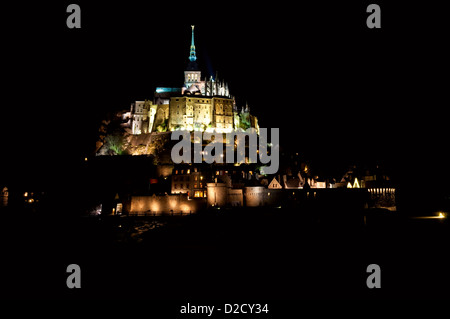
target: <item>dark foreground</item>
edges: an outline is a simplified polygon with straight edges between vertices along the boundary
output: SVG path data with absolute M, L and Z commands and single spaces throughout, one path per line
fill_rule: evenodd
M 26 215 L 3 214 L 1 225 L 1 273 L 3 277 L 0 289 L 2 298 L 92 298 L 190 300 L 195 299 L 220 300 L 265 300 L 341 298 L 418 298 L 441 299 L 450 297 L 449 229 L 447 220 L 411 220 L 397 213 L 367 212 L 365 225 L 362 215 L 343 217 L 344 212 L 329 214 L 317 212 L 309 215 L 275 209 L 233 210 L 222 209 L 184 217 L 173 216 L 146 218 L 113 217 L 91 218 L 61 218 Z M 66 269 L 69 264 L 78 264 L 81 268 L 82 289 L 69 289 L 66 285 Z M 369 264 L 378 264 L 381 268 L 381 289 L 370 289 L 365 285 L 368 274 L 365 270 Z

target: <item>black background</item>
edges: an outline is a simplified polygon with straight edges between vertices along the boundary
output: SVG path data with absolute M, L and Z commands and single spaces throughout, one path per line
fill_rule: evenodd
M 447 187 L 448 171 L 445 166 L 447 138 L 447 117 L 445 113 L 447 70 L 444 15 L 438 4 L 380 3 L 382 10 L 382 29 L 368 29 L 366 25 L 366 3 L 336 3 L 332 2 L 302 3 L 299 7 L 288 3 L 245 5 L 230 2 L 214 6 L 207 3 L 184 4 L 164 3 L 149 4 L 96 2 L 79 2 L 82 10 L 82 29 L 66 28 L 66 8 L 69 2 L 46 3 L 23 3 L 6 6 L 2 20 L 3 52 L 2 160 L 16 178 L 24 174 L 23 166 L 15 166 L 19 158 L 34 171 L 42 171 L 51 176 L 54 158 L 79 159 L 93 151 L 99 124 L 108 111 L 128 109 L 133 101 L 152 97 L 156 86 L 181 86 L 189 52 L 191 23 L 196 25 L 196 42 L 198 61 L 206 74 L 218 72 L 219 77 L 226 80 L 239 105 L 249 104 L 253 113 L 258 116 L 261 127 L 280 127 L 282 147 L 294 149 L 322 166 L 332 166 L 339 162 L 347 163 L 372 161 L 386 163 L 400 182 L 415 176 L 410 182 L 424 182 Z

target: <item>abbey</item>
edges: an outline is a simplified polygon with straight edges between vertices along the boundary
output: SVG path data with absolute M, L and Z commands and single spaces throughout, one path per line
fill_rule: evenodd
M 191 26 L 191 43 L 189 55 L 189 61 L 184 72 L 184 85 L 179 88 L 157 87 L 152 100 L 138 101 L 131 104 L 131 108 L 128 114 L 129 126 L 133 135 L 178 130 L 228 132 L 240 128 L 244 129 L 253 128 L 259 131 L 258 121 L 256 117 L 250 114 L 249 106 L 238 108 L 235 99 L 230 93 L 227 83 L 211 76 L 202 78 L 202 73 L 198 65 L 194 40 L 194 26 Z

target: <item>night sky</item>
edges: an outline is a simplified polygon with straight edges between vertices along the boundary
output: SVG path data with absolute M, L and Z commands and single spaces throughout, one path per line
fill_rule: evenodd
M 195 24 L 195 41 L 198 61 L 203 70 L 203 75 L 218 72 L 219 78 L 226 80 L 239 105 L 248 103 L 262 127 L 280 127 L 282 147 L 300 152 L 320 166 L 367 162 L 381 163 L 390 169 L 399 183 L 448 187 L 449 170 L 446 164 L 448 156 L 448 34 L 446 30 L 444 10 L 435 4 L 414 5 L 407 1 L 394 5 L 390 2 L 377 1 L 382 11 L 382 28 L 378 30 L 366 28 L 366 7 L 370 2 L 347 3 L 319 2 L 312 4 L 281 2 L 262 4 L 251 7 L 229 2 L 187 2 L 183 5 L 172 2 L 140 4 L 78 1 L 82 12 L 82 29 L 68 29 L 65 24 L 68 1 L 42 2 L 35 3 L 7 5 L 2 16 L 2 95 L 1 122 L 3 178 L 8 179 L 35 179 L 58 174 L 55 166 L 76 163 L 94 150 L 98 125 L 108 112 L 127 109 L 134 100 L 151 99 L 156 86 L 182 86 L 183 72 L 188 60 L 190 40 L 190 25 Z

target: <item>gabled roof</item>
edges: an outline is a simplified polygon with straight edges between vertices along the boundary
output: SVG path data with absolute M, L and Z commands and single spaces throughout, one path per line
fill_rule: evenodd
M 270 189 L 279 189 L 283 188 L 279 181 L 278 181 L 275 176 L 269 184 L 268 187 Z

